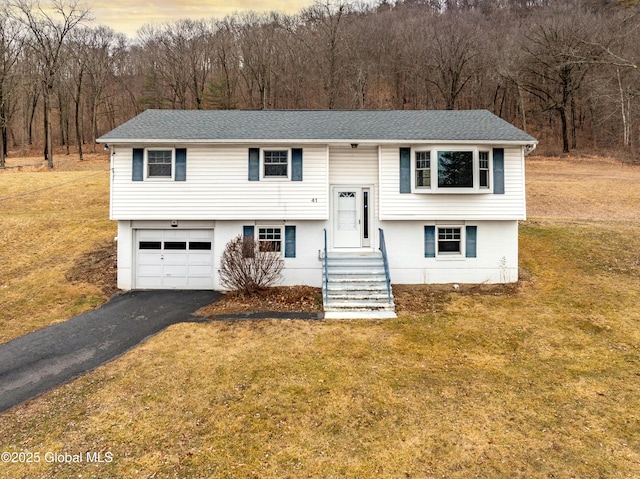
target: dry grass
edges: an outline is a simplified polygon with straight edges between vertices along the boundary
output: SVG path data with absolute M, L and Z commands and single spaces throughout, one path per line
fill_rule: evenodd
M 611 159 L 602 158 L 542 157 L 531 157 L 526 160 L 528 216 L 537 218 L 562 219 L 598 221 L 640 221 L 640 165 L 630 165 Z
M 640 310 L 640 273 L 638 269 L 640 227 L 627 221 L 625 210 L 607 224 L 591 218 L 561 216 L 559 223 L 552 220 L 553 203 L 530 201 L 531 221 L 521 227 L 521 263 L 530 278 L 517 288 L 468 289 L 462 294 L 426 287 L 398 287 L 399 319 L 380 321 L 254 321 L 175 325 L 111 364 L 2 415 L 0 438 L 3 450 L 65 453 L 112 452 L 114 462 L 98 464 L 78 463 L 3 464 L 0 478 L 109 477 L 296 478 L 301 477 L 480 478 L 627 478 L 640 477 Z M 546 182 L 544 175 L 554 169 L 564 172 L 573 165 L 533 159 L 529 174 L 529 186 L 559 197 L 565 189 Z M 545 166 L 540 180 L 534 168 Z M 621 196 L 618 205 L 631 200 Z
M 50 171 L 43 167 L 38 169 L 8 170 L 0 172 L 0 218 L 3 226 L 0 235 L 0 343 L 55 322 L 67 319 L 75 314 L 94 307 L 106 299 L 106 293 L 95 284 L 84 281 L 69 281 L 67 277 L 74 264 L 86 254 L 115 236 L 114 224 L 108 220 L 108 162 L 103 158 L 83 162 L 69 163 Z

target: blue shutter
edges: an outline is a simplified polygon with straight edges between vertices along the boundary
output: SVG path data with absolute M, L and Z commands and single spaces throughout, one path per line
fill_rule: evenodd
M 177 148 L 175 151 L 175 181 L 186 181 L 186 148 Z
M 254 257 L 254 252 L 253 245 L 249 245 L 248 242 L 254 242 L 254 226 L 243 226 L 243 257 Z
M 259 148 L 249 148 L 248 163 L 248 181 L 258 181 L 260 174 L 260 152 Z
M 296 227 L 287 225 L 285 228 L 285 255 L 284 253 L 285 258 L 296 258 Z
M 243 238 L 247 239 L 248 240 L 253 240 L 254 234 L 254 226 L 243 226 Z
M 135 148 L 133 149 L 132 170 L 132 181 L 143 181 L 144 173 L 144 149 Z
M 411 193 L 411 148 L 400 148 L 400 183 L 399 187 L 402 194 Z
M 303 150 L 300 148 L 292 148 L 291 179 L 293 181 L 302 181 L 303 177 Z
M 504 175 L 504 148 L 493 148 L 493 174 L 494 194 L 505 194 Z
M 424 257 L 432 258 L 436 256 L 435 241 L 435 226 L 424 226 Z
M 466 258 L 475 258 L 477 254 L 477 226 L 466 226 Z

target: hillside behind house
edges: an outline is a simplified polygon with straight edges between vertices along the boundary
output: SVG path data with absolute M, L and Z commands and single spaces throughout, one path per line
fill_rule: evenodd
M 541 140 L 542 154 L 573 151 L 577 148 L 616 149 L 632 160 L 638 149 L 640 66 L 640 4 L 634 0 L 445 0 L 316 1 L 296 14 L 270 13 L 245 13 L 205 20 L 184 18 L 141 27 L 135 40 L 90 20 L 91 10 L 80 3 L 66 1 L 44 3 L 48 17 L 31 2 L 10 2 L 6 14 L 0 17 L 0 90 L 3 99 L 0 114 L 0 169 L 4 153 L 9 157 L 24 156 L 30 148 L 43 152 L 51 168 L 58 160 L 57 148 L 82 155 L 96 151 L 95 139 L 146 109 L 487 109 Z

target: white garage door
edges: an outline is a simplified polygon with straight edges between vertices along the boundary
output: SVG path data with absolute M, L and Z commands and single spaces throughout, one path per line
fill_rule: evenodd
M 213 289 L 213 229 L 206 230 L 137 230 L 135 251 L 136 257 L 136 276 L 135 289 Z

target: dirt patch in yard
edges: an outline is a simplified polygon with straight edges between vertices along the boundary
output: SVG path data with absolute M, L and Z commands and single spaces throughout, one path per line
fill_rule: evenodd
M 98 243 L 93 250 L 80 256 L 74 265 L 66 274 L 66 279 L 73 283 L 87 283 L 97 285 L 108 296 L 113 295 L 117 290 L 117 262 L 116 247 L 113 241 Z
M 412 313 L 440 313 L 444 308 L 454 297 L 459 295 L 474 296 L 484 295 L 501 296 L 509 296 L 517 294 L 521 283 L 513 284 L 439 284 L 430 284 L 393 285 L 394 300 L 397 314 Z

